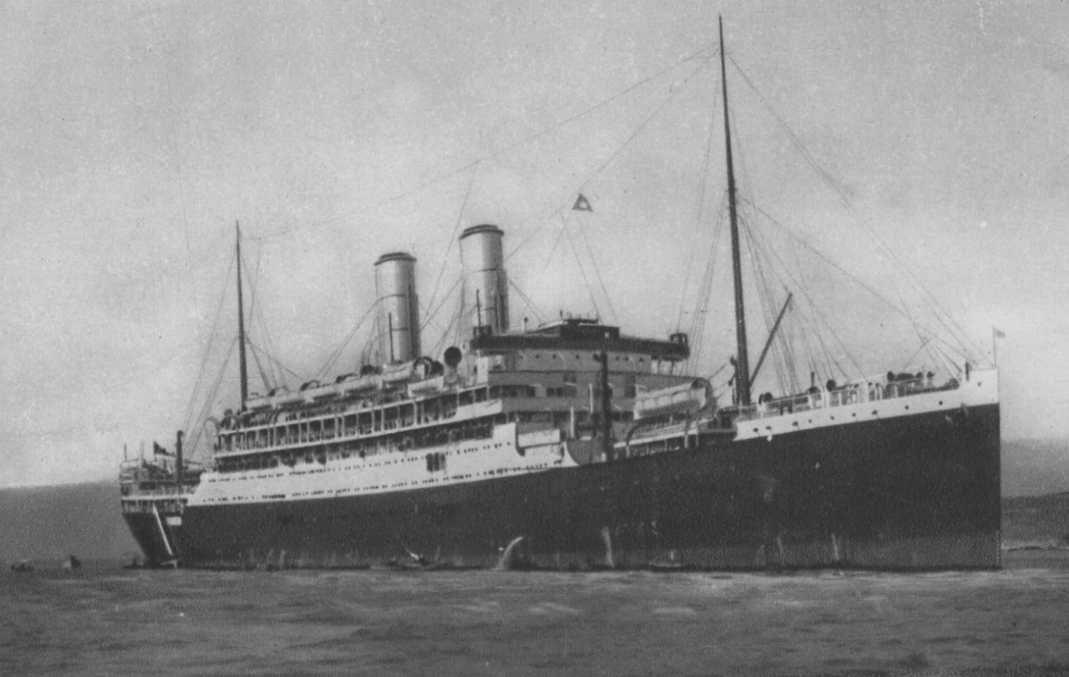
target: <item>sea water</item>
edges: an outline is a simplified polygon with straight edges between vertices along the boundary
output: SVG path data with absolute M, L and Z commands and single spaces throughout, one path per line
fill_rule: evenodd
M 78 571 L 0 572 L 0 674 L 460 674 L 761 674 L 1069 674 L 1069 555 L 1035 551 L 1009 554 L 1003 571 L 906 573 L 817 572 L 772 574 L 614 572 L 576 573 L 477 571 L 230 572 L 125 570 L 95 562 Z

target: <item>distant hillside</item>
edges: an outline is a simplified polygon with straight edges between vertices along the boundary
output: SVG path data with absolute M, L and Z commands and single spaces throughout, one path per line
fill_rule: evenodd
M 1002 444 L 1002 496 L 1025 496 L 1069 492 L 1069 440 L 1034 439 L 1005 441 Z
M 1002 537 L 1004 545 L 1012 547 L 1026 544 L 1055 545 L 1064 546 L 1069 545 L 1069 492 L 1039 496 L 1017 496 L 1003 499 L 1003 528 Z
M 0 561 L 8 563 L 21 558 L 58 560 L 70 553 L 82 558 L 118 558 L 125 553 L 138 552 L 137 544 L 128 533 L 120 514 L 118 488 L 117 483 L 100 482 L 94 483 L 40 487 L 0 489 Z

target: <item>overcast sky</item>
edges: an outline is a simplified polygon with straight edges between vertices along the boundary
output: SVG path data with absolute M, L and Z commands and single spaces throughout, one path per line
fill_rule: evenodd
M 313 377 L 374 301 L 372 263 L 381 252 L 405 248 L 418 256 L 421 301 L 437 305 L 456 277 L 454 227 L 490 221 L 505 228 L 510 276 L 536 306 L 513 297 L 514 319 L 596 312 L 631 332 L 661 335 L 691 325 L 703 253 L 711 247 L 723 189 L 715 19 L 725 14 L 730 71 L 742 194 L 795 233 L 748 213 L 768 241 L 802 238 L 896 305 L 937 301 L 990 360 L 991 326 L 1006 331 L 1000 346 L 1004 437 L 1069 437 L 1069 379 L 1066 372 L 1069 216 L 1069 20 L 1064 3 L 730 3 L 631 1 L 615 3 L 311 3 L 29 2 L 0 4 L 0 409 L 0 486 L 113 477 L 126 444 L 170 442 L 216 374 L 199 375 L 208 343 L 217 345 L 208 366 L 218 368 L 234 335 L 233 296 L 225 297 L 235 220 L 241 220 L 255 296 L 251 338 L 304 378 Z M 842 291 L 833 282 L 813 283 L 827 320 L 875 374 L 886 370 L 886 355 L 912 356 L 918 335 L 890 336 L 890 306 Z M 708 324 L 702 369 L 715 369 L 731 351 L 730 305 Z M 344 350 L 333 374 L 357 367 L 364 330 Z M 454 306 L 448 304 L 431 320 L 424 346 L 434 348 Z M 234 361 L 220 386 L 220 406 L 234 406 Z M 590 198 L 592 214 L 568 209 L 579 191 Z M 721 265 L 712 279 L 720 292 L 726 279 Z

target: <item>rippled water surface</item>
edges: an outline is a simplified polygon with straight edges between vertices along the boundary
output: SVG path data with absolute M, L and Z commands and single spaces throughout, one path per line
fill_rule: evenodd
M 1069 674 L 1069 561 L 1059 553 L 1011 553 L 1005 571 L 908 574 L 823 572 L 792 574 L 433 572 L 248 572 L 126 571 L 108 566 L 90 566 L 80 572 L 0 573 L 0 674 L 231 674 L 235 673 L 454 674 L 1036 674 Z

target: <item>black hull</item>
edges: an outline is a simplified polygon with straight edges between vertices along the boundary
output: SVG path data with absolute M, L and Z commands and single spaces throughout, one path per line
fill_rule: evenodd
M 226 568 L 413 566 L 489 567 L 507 559 L 517 565 L 551 568 L 745 569 L 843 567 L 887 569 L 994 568 L 1000 564 L 1000 514 L 999 413 L 997 404 L 798 432 L 769 439 L 705 442 L 700 448 L 424 490 L 332 499 L 216 506 L 186 506 L 181 527 L 171 528 L 181 565 Z M 518 537 L 524 538 L 503 557 L 505 546 Z
M 177 559 L 173 552 L 175 531 L 175 527 L 169 527 L 162 521 L 166 516 L 161 514 L 161 521 L 157 521 L 156 516 L 150 512 L 126 512 L 123 516 L 131 533 L 145 555 L 144 566 L 151 568 L 168 566 L 172 566 L 177 563 Z M 163 541 L 166 534 L 167 542 Z M 161 527 L 165 531 L 161 534 Z

